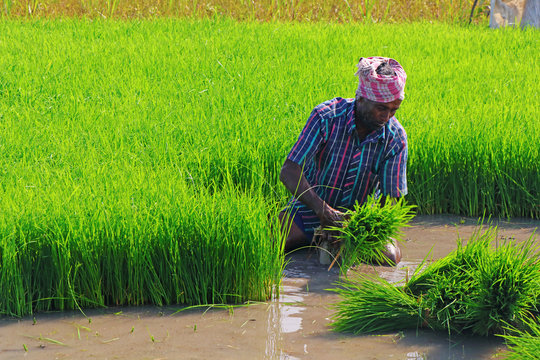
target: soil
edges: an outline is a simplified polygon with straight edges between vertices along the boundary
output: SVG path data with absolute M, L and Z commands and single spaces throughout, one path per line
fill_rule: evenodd
M 110 308 L 80 312 L 41 313 L 29 318 L 20 319 L 0 318 L 0 359 L 215 359 L 332 359 L 336 358 L 424 360 L 429 359 L 489 359 L 506 348 L 499 337 L 452 336 L 427 330 L 397 332 L 380 335 L 356 336 L 332 332 L 328 327 L 333 313 L 332 304 L 340 299 L 328 290 L 339 277 L 339 270 L 335 267 L 328 271 L 326 266 L 320 265 L 316 254 L 302 249 L 288 256 L 279 300 L 240 307 L 211 308 L 147 307 Z M 397 267 L 362 266 L 357 271 L 376 273 L 390 281 L 401 281 L 408 271 L 413 271 L 430 250 L 432 259 L 443 257 L 455 248 L 458 236 L 466 240 L 476 228 L 477 220 L 452 216 L 417 216 L 408 228 L 404 228 L 403 259 Z M 498 221 L 499 237 L 513 237 L 518 240 L 528 239 L 540 225 L 540 220 L 516 219 L 511 221 Z

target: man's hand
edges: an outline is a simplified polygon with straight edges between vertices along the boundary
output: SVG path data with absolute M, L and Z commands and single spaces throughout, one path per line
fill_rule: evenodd
M 341 227 L 343 222 L 345 219 L 345 214 L 342 212 L 333 208 L 324 201 L 322 208 L 318 211 L 316 213 L 320 220 L 322 228 L 331 227 Z
M 338 248 L 340 245 L 339 237 L 340 233 L 338 230 L 328 230 L 329 227 L 342 227 L 342 223 L 344 220 L 344 216 L 345 214 L 338 210 L 334 209 L 325 202 L 323 202 L 322 209 L 318 209 L 316 213 L 320 220 L 321 226 L 317 230 L 314 237 L 315 243 L 320 244 L 326 241 L 333 249 Z

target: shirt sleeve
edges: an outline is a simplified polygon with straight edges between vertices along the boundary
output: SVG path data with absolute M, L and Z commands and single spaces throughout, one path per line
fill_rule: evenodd
M 326 137 L 320 114 L 317 106 L 312 112 L 297 140 L 287 157 L 290 160 L 300 165 L 302 165 L 310 162 L 315 156 Z
M 402 136 L 404 137 L 394 139 L 393 143 L 388 152 L 387 153 L 388 156 L 380 170 L 381 172 L 379 176 L 381 187 L 381 193 L 386 196 L 398 198 L 405 196 L 408 192 L 407 188 L 406 169 L 408 151 L 407 136 Z

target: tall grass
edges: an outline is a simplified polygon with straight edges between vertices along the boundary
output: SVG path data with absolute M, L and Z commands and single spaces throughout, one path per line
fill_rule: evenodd
M 164 17 L 189 17 L 202 18 L 224 16 L 239 20 L 312 22 L 317 21 L 358 22 L 403 22 L 423 20 L 441 21 L 453 23 L 459 22 L 464 23 L 469 21 L 473 0 L 442 0 L 434 2 L 418 0 L 330 0 L 326 1 L 306 0 L 171 0 L 164 1 L 138 0 L 46 0 L 42 2 L 22 0 L 4 0 L 3 15 L 11 17 L 41 17 L 45 18 L 66 17 L 109 18 L 134 19 Z M 487 1 L 481 1 L 474 13 L 473 19 L 477 23 L 487 23 Z

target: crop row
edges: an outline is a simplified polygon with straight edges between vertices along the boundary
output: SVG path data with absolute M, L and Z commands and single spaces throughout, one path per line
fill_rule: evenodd
M 1 0 L 0 16 L 11 18 L 59 18 L 68 17 L 108 19 L 153 19 L 161 17 L 194 18 L 228 17 L 237 20 L 246 21 L 283 21 L 306 22 L 320 21 L 347 22 L 382 22 L 441 21 L 452 23 L 464 22 L 486 23 L 489 10 L 489 1 L 459 0 L 439 0 L 435 2 L 420 0 L 329 0 L 325 1 L 311 0 L 176 0 L 161 1 L 141 0 L 47 0 L 41 1 Z

